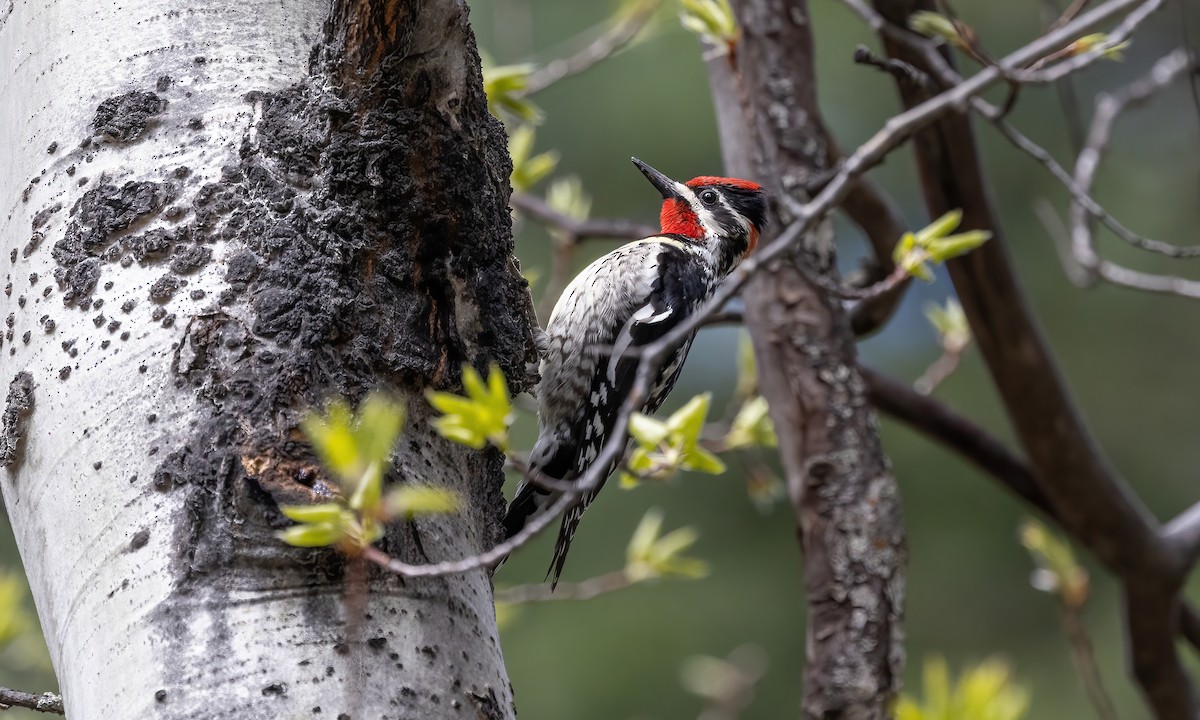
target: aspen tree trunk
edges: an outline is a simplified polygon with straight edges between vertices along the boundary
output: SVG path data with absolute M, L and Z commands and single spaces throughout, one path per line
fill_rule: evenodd
M 425 387 L 455 387 L 462 365 L 496 363 L 518 384 L 532 355 L 530 296 L 513 260 L 504 133 L 486 109 L 465 2 L 453 0 L 187 0 L 37 0 L 0 7 L 0 191 L 6 282 L 0 379 L 10 384 L 0 437 L 0 484 L 71 718 L 512 718 L 512 698 L 498 643 L 490 584 L 485 572 L 415 581 L 366 570 L 366 598 L 347 598 L 347 566 L 334 551 L 289 549 L 273 537 L 286 524 L 277 504 L 318 499 L 329 487 L 296 427 L 304 410 L 333 395 L 357 399 L 375 386 L 389 386 L 408 399 L 410 412 L 391 481 L 442 483 L 465 501 L 460 514 L 391 527 L 383 549 L 412 563 L 458 558 L 491 546 L 500 532 L 502 457 L 447 443 L 431 432 L 421 394 Z

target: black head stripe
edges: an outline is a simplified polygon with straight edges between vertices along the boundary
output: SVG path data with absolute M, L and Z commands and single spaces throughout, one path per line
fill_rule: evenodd
M 768 209 L 766 195 L 761 191 L 753 191 L 743 188 L 732 186 L 720 186 L 720 190 L 730 205 L 737 212 L 748 219 L 759 230 L 766 228 Z

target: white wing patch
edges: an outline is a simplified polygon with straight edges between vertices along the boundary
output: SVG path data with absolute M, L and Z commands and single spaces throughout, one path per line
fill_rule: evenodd
M 616 386 L 616 371 L 618 363 L 633 342 L 632 331 L 636 325 L 648 325 L 662 321 L 670 317 L 674 311 L 670 305 L 656 314 L 652 303 L 647 303 L 631 316 L 622 328 L 614 342 L 607 368 L 607 377 L 610 385 Z

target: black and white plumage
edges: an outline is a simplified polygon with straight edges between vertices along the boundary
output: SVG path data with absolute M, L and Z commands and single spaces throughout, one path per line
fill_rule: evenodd
M 634 158 L 635 163 L 664 197 L 661 218 L 663 234 L 631 242 L 590 263 L 566 288 L 555 307 L 546 328 L 547 342 L 537 389 L 540 431 L 529 460 L 530 470 L 552 480 L 571 482 L 577 480 L 597 458 L 634 383 L 638 359 L 622 355 L 629 349 L 654 343 L 695 312 L 711 297 L 718 284 L 753 247 L 766 219 L 766 200 L 760 186 L 743 180 L 704 176 L 680 184 Z M 533 515 L 553 504 L 560 494 L 528 481 L 521 483 L 503 521 L 508 538 L 518 532 Z M 579 520 L 619 461 L 604 470 L 599 485 L 565 513 L 551 564 L 552 585 L 557 583 Z M 640 411 L 656 412 L 674 386 L 695 334 L 691 335 L 665 361 Z

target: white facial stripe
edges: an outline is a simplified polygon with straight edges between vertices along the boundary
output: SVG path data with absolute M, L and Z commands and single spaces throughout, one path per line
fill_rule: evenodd
M 684 184 L 677 181 L 676 188 L 682 198 L 684 198 L 696 213 L 703 228 L 705 229 L 708 241 L 716 238 L 716 229 L 718 225 L 714 216 L 703 204 L 693 190 Z
M 723 194 L 718 193 L 719 201 L 722 207 L 728 211 L 737 221 L 748 235 L 751 230 L 750 221 L 738 212 L 734 210 L 728 202 Z

